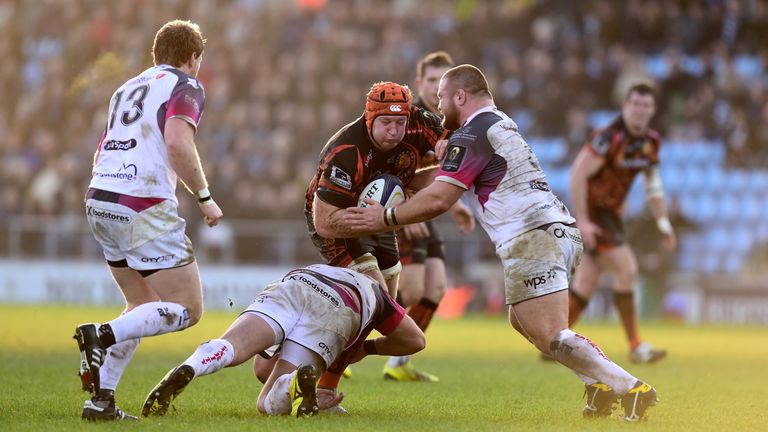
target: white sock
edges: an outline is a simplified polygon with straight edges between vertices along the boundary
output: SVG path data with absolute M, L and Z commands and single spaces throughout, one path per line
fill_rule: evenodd
M 577 377 L 586 385 L 590 385 L 594 384 L 598 382 L 597 380 L 592 378 L 585 375 L 579 374 L 579 373 L 572 370 Z
M 405 355 L 407 356 L 391 356 L 388 358 L 387 365 L 392 368 L 395 368 L 400 366 L 406 363 L 410 360 L 410 356 Z
M 108 323 L 112 329 L 116 343 L 146 336 L 154 336 L 181 330 L 187 327 L 189 320 L 189 312 L 185 307 L 177 303 L 165 302 L 151 302 L 140 305 Z
M 100 379 L 100 387 L 106 389 L 116 390 L 119 381 L 130 361 L 140 342 L 140 339 L 132 339 L 114 344 L 107 349 L 106 358 L 99 371 Z
M 289 414 L 292 409 L 292 401 L 290 395 L 290 385 L 293 375 L 297 372 L 293 372 L 284 374 L 277 378 L 264 400 L 264 409 L 268 415 L 280 415 Z
M 192 367 L 195 373 L 195 377 L 197 377 L 213 373 L 231 364 L 234 358 L 234 349 L 230 342 L 224 339 L 214 339 L 201 344 L 191 356 L 182 363 Z
M 608 385 L 621 396 L 630 390 L 637 379 L 613 362 L 589 339 L 568 329 L 564 329 L 553 339 L 550 345 L 550 353 L 556 360 L 581 376 L 585 376 Z

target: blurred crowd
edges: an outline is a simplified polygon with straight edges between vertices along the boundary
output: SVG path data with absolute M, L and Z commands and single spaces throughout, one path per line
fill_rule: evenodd
M 768 39 L 768 1 L 568 0 L 251 0 L 229 1 L 205 0 L 127 0 L 108 2 L 100 0 L 0 0 L 0 171 L 0 220 L 15 214 L 59 215 L 81 213 L 92 157 L 105 122 L 109 98 L 118 85 L 151 65 L 150 49 L 155 31 L 166 21 L 177 18 L 197 21 L 208 39 L 200 76 L 207 92 L 206 106 L 197 141 L 213 193 L 228 217 L 302 218 L 303 194 L 317 164 L 317 155 L 332 133 L 362 113 L 365 93 L 375 80 L 414 82 L 416 61 L 427 52 L 440 49 L 450 52 L 458 63 L 474 63 L 486 72 L 499 107 L 518 119 L 526 136 L 565 137 L 573 150 L 580 146 L 590 131 L 592 113 L 618 109 L 622 92 L 630 81 L 647 78 L 657 83 L 661 96 L 656 125 L 669 140 L 720 139 L 728 148 L 729 162 L 737 166 L 766 166 L 765 142 L 768 138 L 768 53 L 763 42 Z

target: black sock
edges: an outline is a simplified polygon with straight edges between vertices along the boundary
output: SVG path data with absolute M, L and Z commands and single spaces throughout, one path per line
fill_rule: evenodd
M 91 399 L 94 403 L 99 402 L 103 403 L 98 405 L 103 406 L 108 406 L 114 404 L 114 389 L 100 389 Z M 103 402 L 107 402 L 107 405 L 104 405 Z
M 407 305 L 405 305 L 404 301 L 399 292 L 398 292 L 395 299 L 398 304 L 404 308 L 407 308 Z
M 103 324 L 98 328 L 99 338 L 101 343 L 104 348 L 108 348 L 116 343 L 114 334 L 112 329 L 109 324 Z

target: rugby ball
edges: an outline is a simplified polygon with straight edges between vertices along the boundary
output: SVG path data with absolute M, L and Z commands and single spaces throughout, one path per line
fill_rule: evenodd
M 402 183 L 398 177 L 390 174 L 382 174 L 377 176 L 368 184 L 362 190 L 358 199 L 358 207 L 366 207 L 367 205 L 363 200 L 366 198 L 376 201 L 386 208 L 392 207 L 405 199 L 405 191 Z

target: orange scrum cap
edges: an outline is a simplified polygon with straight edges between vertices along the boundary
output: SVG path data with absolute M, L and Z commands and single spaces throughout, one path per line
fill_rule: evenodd
M 406 86 L 391 82 L 376 82 L 371 88 L 367 95 L 365 111 L 365 117 L 367 129 L 370 132 L 375 118 L 381 115 L 400 115 L 409 116 L 411 109 L 411 102 L 412 98 L 410 89 Z

